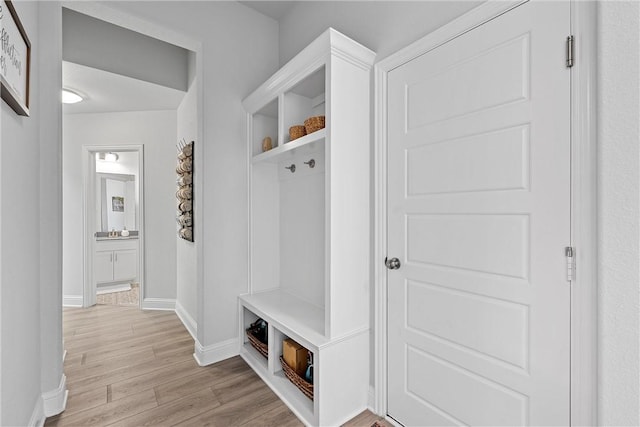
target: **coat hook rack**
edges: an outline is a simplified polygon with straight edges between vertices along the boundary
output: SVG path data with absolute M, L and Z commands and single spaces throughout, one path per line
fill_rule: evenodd
M 316 163 L 314 159 L 310 159 L 309 161 L 303 163 L 309 166 L 309 168 L 314 168 Z
M 295 164 L 291 164 L 291 166 L 288 166 L 284 168 L 291 170 L 290 171 L 291 173 L 295 173 L 296 169 L 296 168 Z

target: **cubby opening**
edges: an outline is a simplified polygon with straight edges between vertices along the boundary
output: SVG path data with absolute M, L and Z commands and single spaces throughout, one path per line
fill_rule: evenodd
M 304 125 L 305 120 L 313 116 L 325 115 L 325 99 L 326 79 L 325 66 L 323 66 L 305 78 L 284 94 L 283 118 L 284 124 L 284 142 L 290 142 L 289 131 L 290 127 L 296 125 Z
M 325 252 L 326 248 L 325 217 L 325 155 L 324 144 L 319 144 L 316 148 L 292 153 L 276 163 L 263 162 L 254 165 L 252 176 L 252 293 L 270 290 L 281 290 L 323 311 L 325 307 Z M 324 327 L 320 327 L 318 333 L 324 334 Z
M 257 361 L 261 363 L 266 370 L 268 361 L 268 345 L 266 346 L 267 354 L 264 354 L 257 350 L 251 342 L 250 342 L 247 330 L 261 318 L 249 310 L 243 307 L 242 311 L 243 327 L 244 334 L 243 335 L 243 346 L 247 352 L 254 355 Z M 268 323 L 266 329 L 269 330 Z
M 253 129 L 252 142 L 252 152 L 254 156 L 268 150 L 263 150 L 263 143 L 266 138 L 270 138 L 272 148 L 277 147 L 279 143 L 278 124 L 278 100 L 274 99 L 259 110 L 252 116 L 252 125 Z
M 281 362 L 281 357 L 283 357 L 283 344 L 286 340 L 291 339 L 287 334 L 277 329 L 274 329 L 274 348 L 271 350 L 274 358 L 274 376 L 281 380 L 281 385 L 291 396 L 295 396 L 296 400 L 312 414 L 314 410 L 314 399 L 304 394 L 285 374 Z M 315 353 L 306 347 L 305 348 L 303 343 L 297 343 L 302 346 L 305 353 L 311 353 L 313 359 L 315 359 Z M 314 390 L 316 385 L 312 382 Z M 300 376 L 304 379 L 304 374 Z M 314 370 L 314 379 L 316 374 Z

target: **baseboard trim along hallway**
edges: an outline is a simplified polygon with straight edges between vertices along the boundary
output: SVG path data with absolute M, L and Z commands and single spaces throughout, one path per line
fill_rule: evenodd
M 238 355 L 238 338 L 234 338 L 229 340 L 218 343 L 208 346 L 202 346 L 196 339 L 194 358 L 200 366 L 207 366 Z

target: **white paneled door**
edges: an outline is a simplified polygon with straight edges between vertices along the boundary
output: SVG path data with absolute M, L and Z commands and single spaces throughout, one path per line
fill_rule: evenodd
M 388 414 L 403 425 L 569 425 L 570 395 L 570 287 L 564 250 L 570 243 L 570 71 L 566 66 L 566 39 L 570 32 L 569 2 L 530 2 L 514 9 L 389 72 L 388 77 L 388 256 L 399 258 L 401 268 L 388 271 Z

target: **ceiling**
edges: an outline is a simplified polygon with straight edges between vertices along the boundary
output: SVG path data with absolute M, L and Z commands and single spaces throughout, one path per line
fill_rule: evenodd
M 63 60 L 63 87 L 70 89 L 85 98 L 82 102 L 75 104 L 63 104 L 63 114 L 117 112 L 132 111 L 176 110 L 184 96 L 185 92 L 140 80 L 73 63 Z
M 133 111 L 172 110 L 177 108 L 185 95 L 182 91 L 125 76 L 63 60 L 63 87 L 71 90 L 81 95 L 85 100 L 76 104 L 63 104 L 63 114 L 97 113 Z M 278 21 L 290 11 L 299 1 L 239 1 L 244 5 Z M 317 83 L 323 85 L 323 73 L 319 78 L 307 84 L 313 86 Z M 304 92 L 309 88 L 300 86 L 300 90 Z
M 257 11 L 278 21 L 290 10 L 299 2 L 295 1 L 240 1 L 240 3 L 253 9 Z

